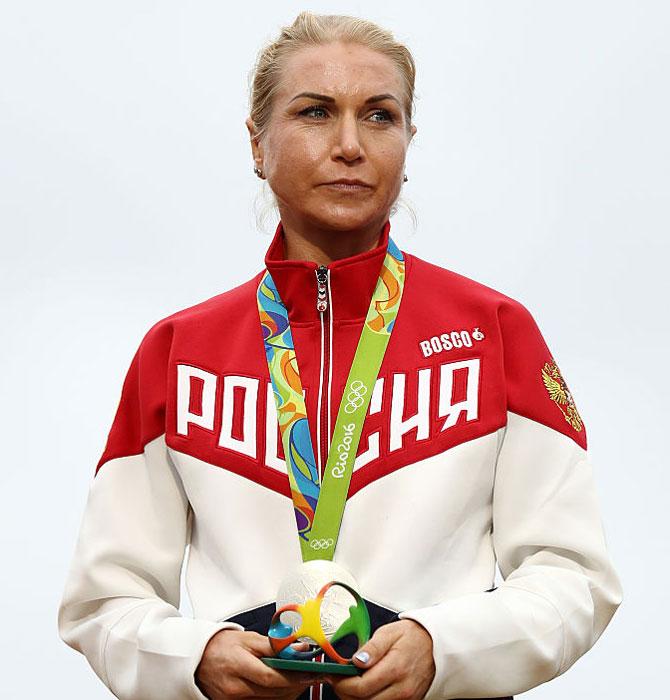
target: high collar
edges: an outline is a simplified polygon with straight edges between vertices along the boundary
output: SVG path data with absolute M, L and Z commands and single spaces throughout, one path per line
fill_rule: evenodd
M 387 220 L 383 227 L 376 247 L 367 251 L 333 261 L 328 265 L 331 302 L 330 310 L 334 321 L 360 319 L 366 316 L 370 302 L 387 249 L 391 222 Z M 317 293 L 317 280 L 315 271 L 320 266 L 314 261 L 290 259 L 285 259 L 285 234 L 280 220 L 265 257 L 265 266 L 271 275 L 292 322 L 313 322 L 319 320 L 319 312 L 316 307 Z

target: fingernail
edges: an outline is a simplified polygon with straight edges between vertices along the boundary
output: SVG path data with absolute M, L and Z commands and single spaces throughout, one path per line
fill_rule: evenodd
M 370 657 L 369 653 L 365 651 L 361 651 L 356 654 L 355 653 L 355 658 L 361 662 L 362 663 L 366 663 L 369 661 Z

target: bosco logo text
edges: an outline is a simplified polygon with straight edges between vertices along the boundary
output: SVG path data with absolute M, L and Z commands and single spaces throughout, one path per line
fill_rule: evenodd
M 486 337 L 479 327 L 475 327 L 472 332 L 465 329 L 452 331 L 433 336 L 431 338 L 419 341 L 419 345 L 424 357 L 428 357 L 435 354 L 464 347 L 472 347 L 475 341 L 481 341 Z

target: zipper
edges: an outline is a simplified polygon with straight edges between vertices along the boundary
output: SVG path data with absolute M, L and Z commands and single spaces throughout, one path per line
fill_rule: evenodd
M 317 425 L 318 455 L 318 466 L 320 483 L 323 483 L 323 476 L 326 464 L 330 439 L 330 388 L 331 358 L 330 347 L 331 343 L 332 299 L 329 305 L 330 292 L 329 287 L 329 271 L 325 265 L 321 265 L 316 269 L 317 285 L 317 293 L 316 306 L 320 317 L 321 329 L 321 346 L 318 403 L 317 409 L 318 417 Z M 321 700 L 323 692 L 323 683 L 310 687 L 309 700 Z M 325 659 L 323 654 L 312 660 L 323 663 Z M 327 401 L 323 400 L 323 388 L 325 382 Z
M 330 369 L 331 359 L 330 355 L 331 333 L 330 325 L 332 310 L 329 303 L 330 290 L 328 285 L 329 271 L 325 265 L 321 265 L 316 269 L 317 285 L 317 292 L 316 307 L 320 316 L 321 328 L 321 350 L 318 403 L 318 428 L 317 435 L 319 455 L 318 461 L 320 481 L 322 482 L 327 459 L 330 437 L 329 421 L 330 423 Z M 324 393 L 323 388 L 325 384 L 325 396 L 329 397 L 327 401 L 323 400 Z

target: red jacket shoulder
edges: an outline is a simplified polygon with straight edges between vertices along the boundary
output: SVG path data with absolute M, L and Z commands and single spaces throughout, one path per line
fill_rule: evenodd
M 248 307 L 250 295 L 253 297 L 262 273 L 259 272 L 251 279 L 229 290 L 175 312 L 155 322 L 144 335 L 131 361 L 123 383 L 120 399 L 104 450 L 96 466 L 95 474 L 105 462 L 116 458 L 142 454 L 146 444 L 164 433 L 169 359 L 177 336 L 190 342 L 198 342 L 200 333 L 207 335 L 215 324 L 220 324 L 224 330 L 239 309 Z
M 457 309 L 459 313 L 473 311 L 480 318 L 487 318 L 496 324 L 504 370 L 507 410 L 543 424 L 571 438 L 582 448 L 587 448 L 586 430 L 573 396 L 537 323 L 529 309 L 518 300 L 480 282 L 409 254 L 408 277 L 425 298 L 436 297 L 441 300 L 440 308 Z

